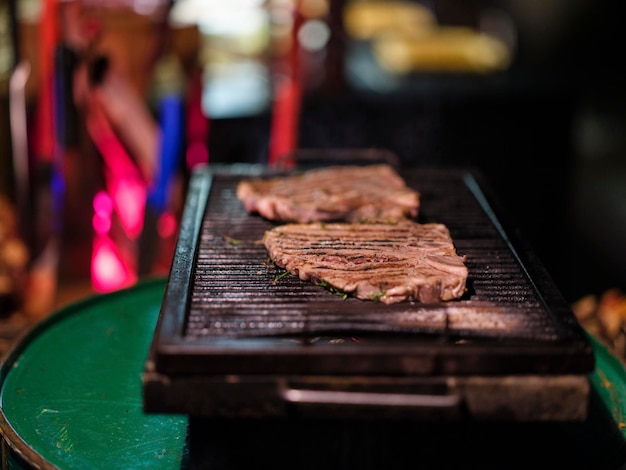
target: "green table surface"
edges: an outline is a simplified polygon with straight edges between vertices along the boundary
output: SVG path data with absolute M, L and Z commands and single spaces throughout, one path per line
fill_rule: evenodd
M 55 313 L 30 332 L 6 358 L 1 369 L 3 383 L 1 391 L 2 429 L 6 440 L 23 453 L 27 462 L 75 469 L 105 468 L 112 469 L 121 468 L 180 469 L 186 436 L 187 417 L 175 415 L 150 415 L 143 413 L 141 375 L 158 316 L 165 285 L 165 280 L 157 279 L 143 282 L 129 289 L 94 297 L 77 303 Z
M 44 320 L 25 336 L 5 357 L 0 367 L 0 429 L 3 439 L 3 468 L 22 468 L 26 466 L 69 469 L 120 468 L 180 469 L 187 458 L 188 417 L 179 415 L 157 415 L 143 413 L 141 376 L 158 316 L 166 280 L 161 278 L 143 281 L 128 289 L 92 297 L 65 307 Z M 623 364 L 592 337 L 596 356 L 596 369 L 590 376 L 593 391 L 591 417 L 584 432 L 597 438 L 601 453 L 618 452 L 626 441 L 626 374 Z

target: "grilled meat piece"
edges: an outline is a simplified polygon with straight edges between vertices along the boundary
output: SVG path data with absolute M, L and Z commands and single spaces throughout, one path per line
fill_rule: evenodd
M 464 257 L 457 254 L 447 227 L 438 223 L 421 224 L 407 220 L 396 224 L 370 223 L 361 224 L 335 223 L 287 224 L 269 230 L 265 233 L 263 241 L 270 257 L 277 266 L 284 268 L 301 279 L 330 287 L 364 300 L 375 300 L 388 304 L 409 300 L 413 300 L 427 303 L 451 300 L 461 297 L 465 291 L 468 272 Z
M 307 223 L 318 221 L 392 222 L 419 215 L 420 193 L 408 187 L 390 164 L 378 164 L 365 166 L 334 166 L 310 170 L 292 175 L 263 179 L 259 178 L 241 181 L 237 187 L 237 196 L 249 213 L 257 213 L 268 219 L 277 221 Z

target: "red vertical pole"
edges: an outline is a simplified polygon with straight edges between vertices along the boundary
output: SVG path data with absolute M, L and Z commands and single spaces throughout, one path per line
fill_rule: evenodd
M 298 33 L 302 22 L 302 18 L 299 5 L 299 0 L 294 0 L 294 6 L 290 48 L 284 59 L 279 61 L 274 92 L 274 99 L 270 134 L 269 167 L 279 166 L 288 167 L 295 163 L 289 159 L 289 155 L 298 147 L 298 129 L 302 95 L 300 71 L 300 50 L 298 38 Z
M 54 123 L 53 119 L 54 109 L 53 89 L 54 85 L 54 53 L 58 40 L 58 8 L 57 0 L 44 0 L 39 27 L 39 59 L 40 75 L 39 92 L 36 111 L 33 144 L 34 153 L 37 160 L 52 163 L 55 151 Z

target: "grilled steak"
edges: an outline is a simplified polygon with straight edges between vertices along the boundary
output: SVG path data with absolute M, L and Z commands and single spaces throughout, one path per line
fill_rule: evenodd
M 375 300 L 388 304 L 409 300 L 424 302 L 434 302 L 445 301 L 461 297 L 465 291 L 468 272 L 464 257 L 457 254 L 448 229 L 445 225 L 433 223 L 421 224 L 407 220 L 396 224 L 370 223 L 361 224 L 335 223 L 288 224 L 269 229 L 265 234 L 263 242 L 271 258 L 275 264 L 306 280 L 349 294 L 363 300 Z
M 417 217 L 420 201 L 418 192 L 406 186 L 405 182 L 390 165 L 384 164 L 363 166 L 334 166 L 311 170 L 287 176 L 241 181 L 237 188 L 237 196 L 249 213 L 257 213 L 268 219 L 277 221 L 307 223 L 319 221 L 382 222 L 396 221 L 409 217 Z

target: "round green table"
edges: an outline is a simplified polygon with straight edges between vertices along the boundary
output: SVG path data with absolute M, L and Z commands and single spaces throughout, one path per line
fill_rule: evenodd
M 141 375 L 158 316 L 165 285 L 165 280 L 158 279 L 143 282 L 129 289 L 94 297 L 74 304 L 53 314 L 28 333 L 5 358 L 0 370 L 2 379 L 0 428 L 3 434 L 3 459 L 11 464 L 8 468 L 40 467 L 44 468 L 83 469 L 97 468 L 116 469 L 144 468 L 149 469 L 180 469 L 185 447 L 187 417 L 175 415 L 149 415 L 142 412 L 142 388 Z
M 5 357 L 0 369 L 0 430 L 2 434 L 2 468 L 123 469 L 139 468 L 160 469 L 182 469 L 190 459 L 189 419 L 185 416 L 147 414 L 143 412 L 141 376 L 156 323 L 166 283 L 165 279 L 143 280 L 131 288 L 89 298 L 66 307 L 47 318 L 22 338 Z M 626 439 L 626 373 L 622 363 L 592 337 L 597 361 L 596 371 L 590 375 L 592 390 L 589 419 L 575 427 L 571 433 L 573 448 L 577 445 L 588 446 L 586 454 L 605 462 L 618 462 Z M 204 446 L 204 439 L 215 439 L 209 433 L 196 439 L 201 452 L 211 452 L 211 446 Z M 262 423 L 255 423 L 252 439 L 262 439 Z M 243 436 L 239 430 L 233 429 L 233 440 Z

